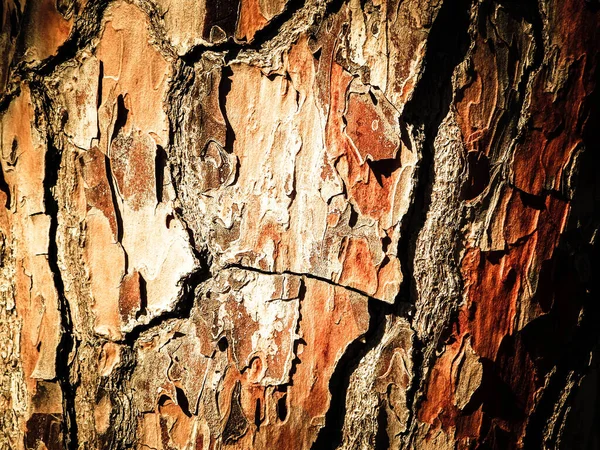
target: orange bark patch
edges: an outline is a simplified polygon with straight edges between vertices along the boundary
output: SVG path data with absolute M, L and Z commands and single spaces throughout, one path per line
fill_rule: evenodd
M 392 105 L 381 95 L 378 100 L 373 93 L 350 93 L 345 117 L 347 122 L 346 131 L 359 153 L 362 162 L 368 160 L 375 161 L 387 159 L 395 159 L 400 146 L 400 140 L 398 122 L 398 114 L 394 112 Z
M 57 3 L 52 0 L 33 0 L 31 6 L 25 27 L 24 50 L 28 50 L 27 59 L 42 60 L 55 54 L 59 47 L 65 42 L 69 35 L 73 24 L 73 19 L 67 20 L 60 14 L 56 7 Z
M 236 33 L 235 38 L 240 41 L 252 41 L 256 32 L 265 26 L 268 21 L 262 14 L 260 10 L 259 0 L 241 0 L 241 5 L 240 7 Z
M 373 258 L 368 246 L 368 242 L 364 239 L 348 238 L 347 245 L 342 256 L 343 269 L 339 281 L 342 284 L 361 289 L 370 295 L 374 294 L 377 289 L 378 281 L 378 274 L 374 263 Z

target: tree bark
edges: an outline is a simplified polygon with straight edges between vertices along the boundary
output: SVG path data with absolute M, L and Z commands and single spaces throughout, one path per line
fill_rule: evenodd
M 600 40 L 599 5 L 596 0 L 86 0 L 2 0 L 0 48 L 0 449 L 8 449 L 454 449 L 600 449 L 599 375 L 599 183 L 593 155 L 599 144 L 598 44 Z

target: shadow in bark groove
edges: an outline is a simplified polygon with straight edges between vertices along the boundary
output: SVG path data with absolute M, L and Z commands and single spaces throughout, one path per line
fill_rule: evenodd
M 148 323 L 137 326 L 125 336 L 123 343 L 131 347 L 133 347 L 141 334 L 171 319 L 184 319 L 189 318 L 195 301 L 196 295 L 195 290 L 200 284 L 210 279 L 210 272 L 205 264 L 206 258 L 200 260 L 203 265 L 200 269 L 192 273 L 181 281 L 183 288 L 183 292 L 174 309 L 159 315 L 151 319 Z
M 447 1 L 443 3 L 430 32 L 423 75 L 410 102 L 406 105 L 403 120 L 424 133 L 425 137 L 415 193 L 415 198 L 403 222 L 398 254 L 401 261 L 404 281 L 394 304 L 389 305 L 373 299 L 369 299 L 370 327 L 363 340 L 359 339 L 351 344 L 338 364 L 330 381 L 331 405 L 326 417 L 325 425 L 320 432 L 312 450 L 334 449 L 341 444 L 345 410 L 345 403 L 350 377 L 363 357 L 380 342 L 384 332 L 385 316 L 389 314 L 412 316 L 407 305 L 414 304 L 417 295 L 413 273 L 416 237 L 423 226 L 431 198 L 433 144 L 438 128 L 449 109 L 452 98 L 452 75 L 455 68 L 465 57 L 469 44 L 468 30 L 471 0 Z M 422 344 L 415 336 L 413 352 L 415 375 L 412 386 L 407 390 L 407 407 L 413 409 L 415 395 L 421 385 L 421 366 L 423 361 Z M 381 446 L 385 441 L 380 431 L 375 439 Z M 380 424 L 384 417 L 378 417 Z
M 334 450 L 342 443 L 342 429 L 344 422 L 346 407 L 345 402 L 351 376 L 364 356 L 381 341 L 385 328 L 385 316 L 391 313 L 395 306 L 387 304 L 375 299 L 369 299 L 368 308 L 370 318 L 369 327 L 367 333 L 350 344 L 339 361 L 329 381 L 329 388 L 331 395 L 331 403 L 325 417 L 325 426 L 321 429 L 317 438 L 310 450 Z
M 4 207 L 9 210 L 11 203 L 11 196 L 10 189 L 5 179 L 4 172 L 3 168 L 0 165 L 0 191 L 4 192 L 6 196 L 6 201 Z
M 584 391 L 585 387 L 578 385 L 586 374 L 598 372 L 597 359 L 600 355 L 600 304 L 598 300 L 600 293 L 600 242 L 595 236 L 600 228 L 600 178 L 592 151 L 600 140 L 600 131 L 596 125 L 600 120 L 600 91 L 597 86 L 582 107 L 589 116 L 583 135 L 585 149 L 580 157 L 575 192 L 572 200 L 569 220 L 552 260 L 554 269 L 547 280 L 539 280 L 551 284 L 550 290 L 555 294 L 550 312 L 527 325 L 523 332 L 523 338 L 536 363 L 544 374 L 554 370 L 547 384 L 541 392 L 539 403 L 529 419 L 523 441 L 525 448 L 559 448 L 582 449 L 594 448 L 593 442 L 600 443 L 600 409 L 597 396 Z M 558 349 L 544 341 L 549 336 L 556 335 L 557 326 L 565 321 L 565 312 L 575 308 L 575 318 L 571 320 L 572 334 L 560 333 L 555 337 L 561 344 Z M 559 411 L 558 425 L 549 430 L 545 428 L 555 420 L 556 408 L 560 403 L 571 378 L 576 383 Z M 576 396 L 582 402 L 590 402 L 592 420 L 587 418 L 577 409 Z M 589 442 L 584 442 L 587 434 Z
M 46 60 L 37 71 L 41 75 L 49 75 L 60 65 L 74 58 L 78 52 L 90 44 L 94 37 L 98 36 L 102 28 L 102 20 L 105 11 L 110 2 L 109 0 L 91 0 L 86 3 L 83 10 L 80 14 L 75 14 L 75 22 L 70 36 L 58 49 L 56 54 Z M 25 23 L 23 29 L 29 29 Z
M 424 134 L 421 159 L 418 170 L 418 181 L 415 189 L 414 198 L 403 224 L 402 234 L 404 238 L 400 241 L 398 253 L 403 271 L 403 282 L 397 299 L 412 304 L 416 303 L 418 294 L 414 272 L 414 261 L 416 250 L 416 242 L 420 231 L 423 227 L 430 207 L 434 174 L 433 169 L 434 143 L 439 127 L 449 110 L 453 97 L 452 77 L 455 69 L 465 58 L 470 44 L 469 28 L 472 0 L 460 0 L 453 2 L 445 0 L 430 31 L 425 59 L 425 67 L 423 75 L 410 101 L 405 108 L 404 121 Z M 416 334 L 413 343 L 413 361 L 414 373 L 412 382 L 406 393 L 407 408 L 412 411 L 404 435 L 410 432 L 416 412 L 419 391 L 425 383 L 423 370 L 436 343 L 420 339 Z
M 283 11 L 272 19 L 266 26 L 256 32 L 252 41 L 248 43 L 236 43 L 232 37 L 221 43 L 210 45 L 203 44 L 194 46 L 190 51 L 180 58 L 186 64 L 191 66 L 202 58 L 202 55 L 207 51 L 225 53 L 225 58 L 226 62 L 230 61 L 236 58 L 240 51 L 245 50 L 258 50 L 267 42 L 277 36 L 284 25 L 293 18 L 294 14 L 305 6 L 305 0 L 289 0 Z
M 63 399 L 63 429 L 64 449 L 78 449 L 77 424 L 75 406 L 76 387 L 70 382 L 70 355 L 76 351 L 77 343 L 73 334 L 73 327 L 70 306 L 67 299 L 58 261 L 57 231 L 58 227 L 58 203 L 53 193 L 53 189 L 57 185 L 60 166 L 62 161 L 62 153 L 53 141 L 53 136 L 47 135 L 47 146 L 45 156 L 45 171 L 43 183 L 45 213 L 50 217 L 48 253 L 48 265 L 52 274 L 59 304 L 61 327 L 61 338 L 57 349 L 56 366 L 56 375 L 62 391 Z M 43 88 L 36 82 L 31 82 L 31 95 L 39 100 L 40 104 L 36 106 L 36 126 L 40 127 L 39 121 L 45 121 L 44 126 L 49 120 L 48 114 L 52 109 L 51 102 Z M 50 135 L 51 129 L 47 129 Z
M 227 103 L 227 96 L 231 90 L 233 71 L 230 66 L 223 66 L 219 86 L 219 106 L 226 125 L 226 140 L 224 149 L 229 153 L 233 153 L 233 145 L 236 139 L 235 131 L 234 131 L 228 118 L 226 107 Z

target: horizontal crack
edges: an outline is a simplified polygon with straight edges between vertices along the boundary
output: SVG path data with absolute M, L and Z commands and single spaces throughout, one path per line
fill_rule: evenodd
M 226 53 L 226 61 L 234 60 L 241 50 L 258 50 L 265 44 L 277 36 L 281 28 L 293 18 L 294 14 L 303 8 L 306 2 L 305 0 L 290 0 L 282 12 L 274 17 L 266 26 L 256 32 L 252 40 L 246 43 L 241 42 L 237 44 L 232 37 L 223 42 L 215 44 L 200 44 L 196 45 L 184 55 L 180 57 L 183 62 L 188 65 L 192 65 L 201 59 L 203 54 L 207 51 Z
M 371 300 L 384 303 L 382 300 L 375 298 L 359 289 L 337 283 L 327 278 L 322 277 L 309 273 L 301 273 L 287 270 L 285 271 L 269 271 L 243 265 L 236 263 L 233 263 L 224 265 L 221 270 L 225 270 L 233 268 L 250 271 L 267 275 L 292 275 L 301 277 L 305 277 L 320 281 L 336 287 L 338 287 L 357 293 Z

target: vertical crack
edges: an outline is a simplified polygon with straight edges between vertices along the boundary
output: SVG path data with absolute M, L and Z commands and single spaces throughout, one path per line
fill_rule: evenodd
M 124 229 L 123 220 L 121 212 L 118 201 L 118 194 L 115 180 L 113 175 L 111 161 L 109 156 L 105 154 L 105 169 L 107 176 L 107 180 L 109 185 L 117 227 L 117 243 L 122 244 Z M 127 263 L 125 266 L 125 270 L 127 270 Z
M 310 450 L 332 450 L 337 448 L 341 445 L 343 436 L 343 427 L 346 416 L 346 400 L 351 376 L 364 356 L 372 349 L 378 345 L 384 334 L 386 322 L 385 316 L 395 310 L 395 305 L 390 305 L 375 299 L 368 298 L 369 326 L 367 332 L 349 344 L 336 366 L 334 371 L 329 381 L 329 389 L 331 396 L 330 405 L 325 417 L 325 425 L 320 430 L 317 438 Z
M 233 71 L 230 66 L 223 66 L 222 68 L 221 79 L 219 85 L 219 107 L 225 122 L 226 128 L 226 139 L 224 149 L 231 154 L 233 151 L 233 145 L 236 138 L 235 132 L 232 127 L 227 114 L 226 108 L 228 95 L 231 90 Z
M 441 124 L 448 113 L 453 99 L 452 77 L 456 68 L 466 57 L 471 41 L 469 32 L 472 4 L 472 0 L 460 0 L 453 2 L 447 0 L 443 3 L 430 31 L 425 58 L 425 69 L 411 99 L 404 109 L 404 119 L 407 124 L 412 125 L 416 139 L 421 141 L 421 160 L 418 167 L 417 182 L 412 202 L 403 225 L 402 236 L 398 252 L 404 276 L 398 299 L 414 305 L 418 308 L 419 293 L 415 274 L 415 260 L 417 239 L 425 224 L 426 218 L 432 202 L 432 188 L 435 176 L 433 165 L 435 152 L 434 142 Z M 415 326 L 416 314 L 410 323 L 415 333 L 413 343 L 413 377 L 406 393 L 407 408 L 411 412 L 404 435 L 413 436 L 416 412 L 421 390 L 425 384 L 426 368 L 434 353 L 440 331 L 428 336 L 419 336 Z M 437 329 L 445 325 L 441 324 Z
M 70 380 L 70 357 L 76 350 L 76 344 L 73 334 L 73 326 L 70 306 L 67 300 L 58 261 L 57 233 L 58 227 L 58 204 L 53 192 L 58 180 L 58 175 L 62 159 L 62 152 L 53 145 L 51 136 L 47 136 L 48 142 L 45 158 L 44 201 L 46 213 L 50 218 L 48 258 L 48 264 L 53 276 L 54 285 L 57 293 L 59 303 L 62 333 L 57 351 L 56 372 L 63 396 L 64 432 L 64 443 L 66 449 L 74 449 L 78 448 L 77 431 L 77 426 L 75 406 L 76 389 Z
M 10 189 L 5 179 L 4 172 L 4 171 L 1 165 L 0 166 L 0 191 L 4 192 L 6 196 L 6 201 L 4 207 L 9 210 L 11 203 L 11 196 Z

